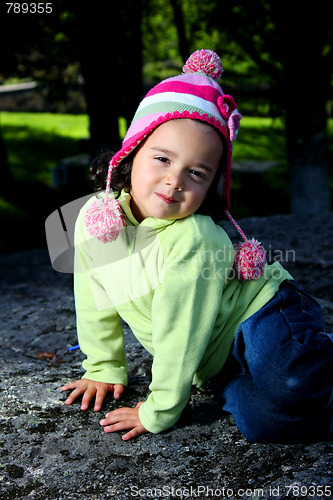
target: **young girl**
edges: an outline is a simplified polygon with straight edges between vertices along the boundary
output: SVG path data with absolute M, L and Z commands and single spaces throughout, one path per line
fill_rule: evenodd
M 121 438 L 127 440 L 146 432 L 158 433 L 171 427 L 176 423 L 190 397 L 192 383 L 203 390 L 209 380 L 224 411 L 231 413 L 241 432 L 251 441 L 332 440 L 333 410 L 332 386 L 333 372 L 333 334 L 325 334 L 320 307 L 278 262 L 266 266 L 264 251 L 256 240 L 248 240 L 229 213 L 230 170 L 232 147 L 241 119 L 232 96 L 224 94 L 217 82 L 223 73 L 220 59 L 212 50 L 200 50 L 191 55 L 183 69 L 183 74 L 163 81 L 150 90 L 139 106 L 119 152 L 112 156 L 105 153 L 91 165 L 95 181 L 102 183 L 105 193 L 96 195 L 83 207 L 77 221 L 75 239 L 76 250 L 75 295 L 79 344 L 86 357 L 83 366 L 86 372 L 83 378 L 61 388 L 72 391 L 65 402 L 69 404 L 82 395 L 81 409 L 86 409 L 95 396 L 94 410 L 99 411 L 107 393 L 112 391 L 116 400 L 120 398 L 127 383 L 127 372 L 121 318 L 128 324 L 139 341 L 153 356 L 152 379 L 146 401 L 138 403 L 135 408 L 120 408 L 108 413 L 101 422 L 106 432 L 127 431 Z M 209 215 L 222 209 L 237 227 L 245 241 L 235 251 L 227 234 Z

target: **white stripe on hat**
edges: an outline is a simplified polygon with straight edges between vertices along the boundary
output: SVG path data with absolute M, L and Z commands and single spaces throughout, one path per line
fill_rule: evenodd
M 201 108 L 203 113 L 207 113 L 224 122 L 218 107 L 214 104 L 207 100 L 194 95 L 187 94 L 176 92 L 164 92 L 146 97 L 142 100 L 137 110 L 135 115 L 134 120 L 144 115 L 144 108 L 151 105 L 156 104 L 163 102 L 173 102 L 182 103 L 197 108 Z

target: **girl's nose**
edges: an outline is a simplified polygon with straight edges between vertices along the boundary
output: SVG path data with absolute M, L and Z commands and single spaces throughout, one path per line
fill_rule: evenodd
M 173 173 L 170 172 L 166 178 L 165 180 L 165 184 L 168 186 L 170 186 L 174 189 L 179 191 L 183 191 L 183 183 L 181 174 Z
M 174 189 L 179 191 L 179 192 L 183 191 L 183 188 L 182 187 L 177 185 L 177 186 L 172 185 L 170 182 L 166 182 L 166 185 L 172 186 L 173 188 Z

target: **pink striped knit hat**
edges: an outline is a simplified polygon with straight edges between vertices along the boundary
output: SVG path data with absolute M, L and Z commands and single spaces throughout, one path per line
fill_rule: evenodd
M 223 197 L 224 209 L 228 217 L 241 234 L 245 241 L 240 250 L 253 264 L 243 266 L 243 271 L 237 271 L 241 279 L 252 279 L 261 275 L 265 262 L 265 253 L 259 243 L 254 240 L 248 240 L 229 213 L 230 201 L 230 176 L 232 153 L 232 145 L 240 125 L 241 116 L 237 111 L 235 102 L 232 96 L 224 94 L 218 82 L 222 75 L 223 71 L 220 58 L 214 51 L 202 49 L 195 52 L 190 56 L 183 68 L 183 74 L 162 81 L 150 90 L 141 102 L 123 141 L 121 149 L 114 155 L 109 164 L 105 198 L 95 201 L 86 213 L 86 225 L 90 234 L 104 242 L 112 241 L 117 238 L 125 223 L 124 217 L 119 202 L 113 199 L 109 199 L 109 195 L 112 171 L 159 125 L 173 119 L 188 118 L 207 122 L 219 130 L 225 138 L 227 146 L 226 163 L 223 175 L 223 182 L 219 182 L 218 189 Z

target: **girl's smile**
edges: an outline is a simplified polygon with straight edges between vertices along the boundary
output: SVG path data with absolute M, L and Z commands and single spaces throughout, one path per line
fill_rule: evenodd
M 208 124 L 197 120 L 185 119 L 174 119 L 163 124 L 153 131 L 141 145 L 134 156 L 131 177 L 131 206 L 133 214 L 139 222 L 150 216 L 157 218 L 172 219 L 180 219 L 192 214 L 199 208 L 203 201 L 218 169 L 222 156 L 223 148 L 222 141 L 218 131 Z
M 178 203 L 178 201 L 171 197 L 164 195 L 161 193 L 156 193 L 156 194 L 160 199 L 166 203 Z

